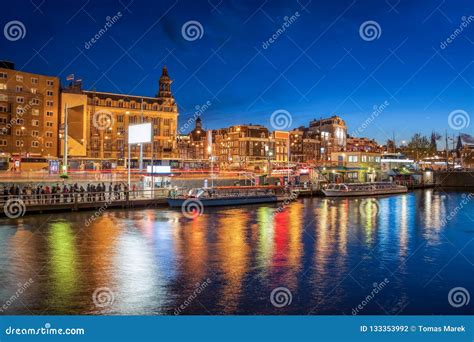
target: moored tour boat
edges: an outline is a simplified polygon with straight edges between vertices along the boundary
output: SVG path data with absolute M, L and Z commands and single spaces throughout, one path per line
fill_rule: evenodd
M 269 203 L 283 201 L 288 198 L 284 187 L 272 186 L 260 186 L 242 187 L 231 186 L 227 187 L 199 188 L 190 190 L 186 193 L 180 194 L 176 191 L 172 191 L 167 199 L 167 201 L 170 207 L 181 207 L 186 204 L 185 202 L 195 200 L 201 202 L 203 207 L 216 206 L 241 205 L 248 204 Z
M 325 196 L 332 197 L 362 196 L 367 196 L 380 195 L 391 194 L 406 193 L 408 189 L 406 186 L 399 185 L 391 182 L 375 182 L 371 183 L 345 183 L 337 184 L 333 183 L 328 185 L 325 189 L 322 190 Z

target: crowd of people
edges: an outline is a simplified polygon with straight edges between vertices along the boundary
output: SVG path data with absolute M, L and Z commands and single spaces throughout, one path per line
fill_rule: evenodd
M 103 183 L 82 185 L 76 184 L 62 185 L 58 184 L 52 185 L 35 185 L 27 184 L 23 186 L 16 184 L 10 186 L 4 185 L 0 193 L 4 202 L 11 198 L 20 198 L 26 204 L 50 204 L 61 203 L 86 202 L 106 201 L 119 200 L 124 200 L 130 197 L 135 198 L 138 193 L 136 185 L 131 185 L 130 194 L 127 183 L 111 183 L 107 185 Z

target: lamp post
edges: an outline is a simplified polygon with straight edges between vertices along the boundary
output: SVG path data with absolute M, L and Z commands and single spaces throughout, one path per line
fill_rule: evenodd
M 63 162 L 63 176 L 67 176 L 68 150 L 68 106 L 69 105 L 65 104 L 64 123 L 64 143 Z

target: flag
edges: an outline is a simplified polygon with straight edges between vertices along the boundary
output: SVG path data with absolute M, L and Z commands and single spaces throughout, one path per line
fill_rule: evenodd
M 66 79 L 67 81 L 71 81 L 74 80 L 74 74 L 69 74 L 71 75 L 68 75 Z

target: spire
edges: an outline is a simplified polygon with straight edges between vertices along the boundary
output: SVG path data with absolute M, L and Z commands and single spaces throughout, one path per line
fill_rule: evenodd
M 157 98 L 162 99 L 170 99 L 172 98 L 171 89 L 171 85 L 172 81 L 168 75 L 168 71 L 166 66 L 164 66 L 162 70 L 162 74 L 159 80 L 159 87 L 158 91 Z
M 166 66 L 167 65 L 163 66 L 162 71 L 162 77 L 164 76 L 168 76 L 168 71 Z

